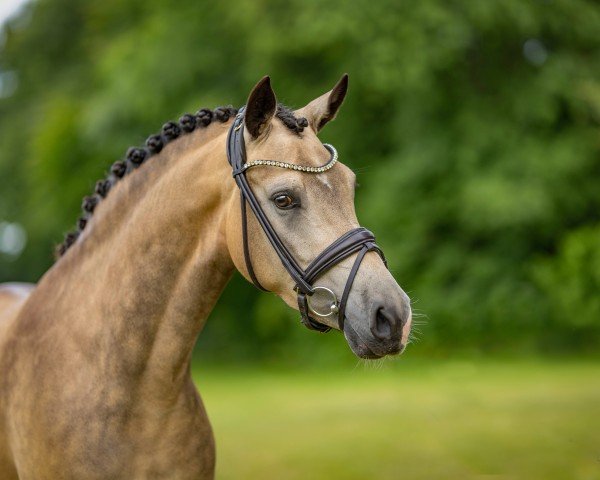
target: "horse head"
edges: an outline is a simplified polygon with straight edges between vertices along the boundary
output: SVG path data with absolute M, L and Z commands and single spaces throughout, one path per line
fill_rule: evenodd
M 226 232 L 228 248 L 238 270 L 258 287 L 275 293 L 290 306 L 300 310 L 305 325 L 316 330 L 327 331 L 332 328 L 341 330 L 353 352 L 361 358 L 377 358 L 402 352 L 407 344 L 412 318 L 409 298 L 395 280 L 386 265 L 383 253 L 368 230 L 359 227 L 354 205 L 356 177 L 350 168 L 338 161 L 335 148 L 322 143 L 317 136 L 323 127 L 335 118 L 347 92 L 348 78 L 345 74 L 333 89 L 293 113 L 278 104 L 268 76 L 263 78 L 250 93 L 245 109 L 241 110 L 230 129 L 228 141 L 228 154 L 238 188 L 231 192 Z

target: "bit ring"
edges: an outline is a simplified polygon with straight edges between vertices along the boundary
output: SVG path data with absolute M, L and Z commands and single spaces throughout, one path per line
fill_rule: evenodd
M 319 317 L 328 317 L 335 314 L 339 311 L 339 307 L 336 295 L 333 291 L 325 287 L 317 286 L 313 288 L 313 294 L 307 297 L 307 301 L 310 311 Z M 324 293 L 330 297 L 328 311 L 324 312 L 317 310 L 313 305 L 311 300 L 313 299 L 314 295 L 319 292 Z

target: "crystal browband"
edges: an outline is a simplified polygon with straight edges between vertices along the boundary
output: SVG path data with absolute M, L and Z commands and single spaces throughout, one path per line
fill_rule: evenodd
M 324 165 L 317 167 L 299 165 L 290 163 L 272 160 L 256 160 L 244 163 L 240 170 L 234 172 L 234 176 L 246 171 L 250 168 L 258 166 L 273 166 L 293 170 L 309 173 L 321 173 L 329 170 L 335 165 L 338 159 L 338 154 L 336 148 L 329 144 L 323 144 L 331 154 L 330 160 Z

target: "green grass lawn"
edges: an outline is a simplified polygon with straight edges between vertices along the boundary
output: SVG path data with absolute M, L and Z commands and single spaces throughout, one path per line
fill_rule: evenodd
M 400 360 L 374 365 L 359 363 L 355 369 L 327 371 L 217 370 L 208 366 L 196 366 L 195 378 L 211 418 L 217 443 L 217 479 L 438 479 L 486 478 L 499 479 L 600 479 L 600 363 L 587 362 L 487 361 L 448 361 L 424 362 Z

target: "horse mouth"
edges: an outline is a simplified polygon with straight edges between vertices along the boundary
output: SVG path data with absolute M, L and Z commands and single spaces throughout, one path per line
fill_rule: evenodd
M 356 356 L 363 359 L 379 359 L 386 355 L 381 355 L 376 353 L 372 350 L 364 343 L 360 343 L 354 348 L 350 345 L 352 349 Z
M 351 350 L 356 356 L 362 359 L 379 359 L 389 355 L 391 356 L 401 354 L 405 349 L 406 345 L 400 342 L 396 342 L 388 344 L 375 345 L 370 345 L 360 337 L 360 336 L 350 325 L 346 324 L 344 331 L 344 335 Z

